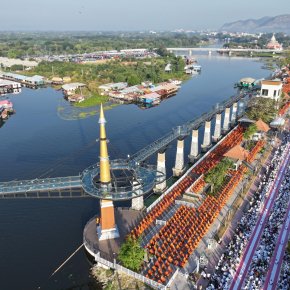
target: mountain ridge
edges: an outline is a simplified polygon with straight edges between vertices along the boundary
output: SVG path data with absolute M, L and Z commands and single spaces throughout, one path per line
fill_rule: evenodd
M 221 31 L 236 32 L 253 32 L 257 33 L 262 32 L 283 32 L 289 34 L 290 34 L 290 14 L 284 14 L 282 15 L 275 16 L 273 17 L 267 16 L 257 19 L 251 19 L 239 20 L 232 22 L 225 23 L 220 29 Z

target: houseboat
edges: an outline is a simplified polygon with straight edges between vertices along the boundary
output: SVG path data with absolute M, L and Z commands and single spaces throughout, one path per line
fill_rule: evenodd
M 139 102 L 142 104 L 146 106 L 152 106 L 156 105 L 160 103 L 160 99 L 161 97 L 158 93 L 154 92 L 152 93 L 147 94 L 140 96 L 139 97 Z
M 44 85 L 44 77 L 37 75 L 30 77 L 18 74 L 7 72 L 8 73 L 3 73 L 0 76 L 1 79 L 19 83 L 22 87 L 23 86 L 31 88 L 36 88 L 40 86 Z
M 3 120 L 7 119 L 9 115 L 13 113 L 14 112 L 13 107 L 13 103 L 8 100 L 1 100 L 0 103 L 0 118 Z
M 186 74 L 197 74 L 201 72 L 201 66 L 196 64 L 189 64 L 191 65 L 186 65 L 184 68 Z
M 85 100 L 85 96 L 77 94 L 72 95 L 68 96 L 68 101 L 75 103 L 79 103 Z
M 69 96 L 74 95 L 76 90 L 79 89 L 80 89 L 86 86 L 85 84 L 81 83 L 69 83 L 62 86 L 62 88 L 63 92 L 65 96 Z

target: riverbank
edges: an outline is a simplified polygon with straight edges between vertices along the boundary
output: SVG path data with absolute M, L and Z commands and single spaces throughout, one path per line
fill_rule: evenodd
M 96 265 L 91 269 L 91 273 L 94 278 L 99 282 L 103 284 L 103 289 L 106 290 L 118 290 L 120 289 L 133 290 L 137 289 L 142 290 L 150 290 L 151 288 L 138 280 L 135 279 L 123 273 L 118 272 L 111 269 L 105 269 Z
M 185 59 L 182 57 L 175 56 L 172 54 L 168 53 L 163 56 L 148 57 L 129 59 L 123 59 L 119 58 L 111 59 L 104 63 L 93 64 L 73 62 L 52 61 L 54 62 L 43 61 L 37 66 L 27 71 L 16 71 L 26 76 L 39 75 L 45 78 L 45 82 L 58 86 L 67 83 L 75 82 L 84 84 L 84 88 L 79 92 L 73 92 L 69 95 L 80 94 L 79 99 L 74 100 L 76 107 L 82 107 L 82 108 L 95 106 L 108 101 L 108 94 L 105 94 L 100 88 L 100 86 L 109 83 L 126 83 L 128 88 L 136 86 L 136 88 L 144 83 L 150 82 L 153 85 L 168 82 L 171 78 L 180 82 L 191 78 L 184 73 Z M 136 93 L 135 89 L 132 93 Z M 131 90 L 127 92 L 131 93 Z M 147 94 L 143 92 L 142 94 Z

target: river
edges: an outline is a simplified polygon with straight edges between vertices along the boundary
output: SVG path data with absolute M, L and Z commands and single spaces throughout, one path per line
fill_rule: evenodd
M 0 200 L 0 289 L 18 290 L 47 289 L 91 289 L 88 275 L 90 266 L 83 250 L 77 253 L 55 276 L 49 277 L 70 254 L 74 252 L 82 242 L 82 231 L 87 221 L 98 212 L 98 201 L 92 198 L 80 199 L 20 199 Z M 0 181 L 58 176 L 75 175 L 98 160 L 98 115 L 83 119 L 66 118 L 62 113 L 65 106 L 68 110 L 68 104 L 64 104 L 62 93 L 51 88 L 34 90 L 24 89 L 21 94 L 9 97 L 14 105 L 16 112 L 0 129 Z M 166 133 L 172 128 L 198 116 L 210 109 L 215 104 L 236 93 L 232 85 L 240 79 L 249 76 L 257 79 L 268 76 L 270 72 L 261 68 L 261 63 L 253 59 L 213 55 L 196 55 L 198 62 L 202 67 L 202 73 L 183 83 L 177 95 L 162 102 L 159 106 L 144 110 L 134 105 L 120 105 L 105 112 L 107 121 L 107 135 L 110 140 L 109 149 L 111 158 L 127 157 Z M 167 152 L 167 171 L 171 173 L 177 144 L 173 143 Z M 185 144 L 185 156 L 189 155 L 190 138 L 187 138 Z M 152 156 L 151 162 L 156 162 L 156 156 Z

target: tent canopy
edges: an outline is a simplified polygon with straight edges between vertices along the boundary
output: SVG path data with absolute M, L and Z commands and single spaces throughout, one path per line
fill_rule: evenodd
M 283 126 L 285 123 L 285 119 L 281 118 L 283 117 L 279 117 L 275 119 L 270 123 L 271 128 L 272 127 L 276 127 Z
M 258 131 L 268 132 L 270 129 L 270 127 L 264 122 L 260 119 L 254 124 L 256 124 Z
M 246 159 L 248 157 L 249 153 L 248 151 L 241 146 L 240 145 L 236 145 L 223 155 L 223 156 L 228 157 L 233 159 L 237 159 L 242 161 Z
M 243 78 L 239 81 L 242 83 L 247 83 L 251 84 L 255 82 L 255 79 L 254 79 L 250 77 L 247 77 Z

